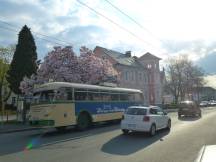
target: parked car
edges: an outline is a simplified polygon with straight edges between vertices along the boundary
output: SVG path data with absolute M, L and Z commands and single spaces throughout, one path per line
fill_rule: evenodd
M 201 101 L 199 105 L 201 107 L 207 107 L 209 105 L 209 101 Z
M 203 146 L 198 155 L 197 160 L 196 158 L 195 162 L 215 162 L 216 156 L 216 145 L 205 145 L 207 146 Z
M 178 116 L 180 119 L 182 115 L 187 116 L 197 116 L 197 114 L 200 118 L 202 115 L 202 114 L 201 110 L 197 104 L 193 101 L 181 101 L 178 105 Z
M 131 131 L 150 132 L 148 133 L 152 136 L 154 136 L 157 130 L 164 129 L 164 128 L 169 129 L 171 128 L 171 120 L 169 116 L 167 116 L 167 113 L 163 111 L 162 110 L 160 107 L 156 106 L 142 107 L 144 106 L 132 106 L 127 109 L 123 116 L 123 118 L 121 122 L 121 127 L 122 131 L 124 134 L 128 134 Z
M 210 100 L 209 103 L 210 106 L 215 106 L 216 105 L 216 101 L 214 100 Z

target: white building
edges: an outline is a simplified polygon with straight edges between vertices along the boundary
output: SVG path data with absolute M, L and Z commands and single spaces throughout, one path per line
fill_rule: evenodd
M 108 59 L 112 63 L 114 68 L 120 73 L 120 80 L 119 87 L 132 88 L 143 90 L 145 103 L 153 105 L 162 103 L 163 90 L 163 86 L 165 78 L 165 76 L 164 71 L 160 71 L 159 66 L 159 62 L 161 59 L 149 53 L 147 53 L 138 58 L 139 57 L 132 57 L 130 51 L 128 51 L 124 54 L 119 52 L 107 49 L 102 47 L 97 46 L 94 50 L 95 55 L 103 59 Z

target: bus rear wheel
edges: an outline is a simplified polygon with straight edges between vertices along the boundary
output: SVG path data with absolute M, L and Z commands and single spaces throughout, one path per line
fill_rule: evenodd
M 86 129 L 90 126 L 91 122 L 91 121 L 90 117 L 88 113 L 82 113 L 78 116 L 77 125 L 78 130 L 82 130 L 81 131 Z

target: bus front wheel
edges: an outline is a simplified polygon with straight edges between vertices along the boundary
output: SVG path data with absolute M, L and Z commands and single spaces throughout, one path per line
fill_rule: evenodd
M 91 120 L 89 114 L 87 113 L 81 113 L 78 117 L 77 124 L 77 128 L 82 131 L 83 130 L 87 129 L 90 125 L 91 124 Z

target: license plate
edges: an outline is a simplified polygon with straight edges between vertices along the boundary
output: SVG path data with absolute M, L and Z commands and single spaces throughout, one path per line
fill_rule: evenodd
M 136 124 L 128 124 L 128 127 L 131 128 L 136 128 Z

